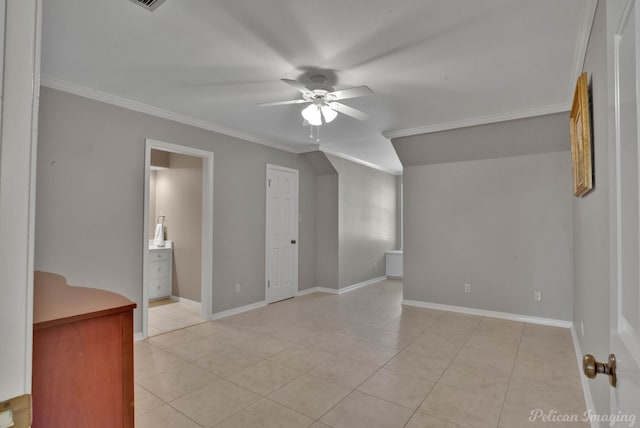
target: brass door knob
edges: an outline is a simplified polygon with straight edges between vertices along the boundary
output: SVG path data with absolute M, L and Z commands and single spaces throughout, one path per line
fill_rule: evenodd
M 617 382 L 616 371 L 616 359 L 614 354 L 609 355 L 607 364 L 596 361 L 593 355 L 587 353 L 583 358 L 583 372 L 587 377 L 592 379 L 596 377 L 599 373 L 609 375 L 609 381 L 612 387 L 616 387 Z

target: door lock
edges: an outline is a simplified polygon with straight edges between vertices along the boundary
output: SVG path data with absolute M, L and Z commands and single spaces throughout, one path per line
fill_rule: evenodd
M 595 360 L 594 356 L 590 354 L 586 354 L 583 358 L 583 371 L 586 376 L 591 379 L 595 378 L 599 373 L 608 375 L 609 379 L 610 385 L 615 388 L 617 383 L 616 370 L 616 358 L 614 354 L 609 355 L 607 363 L 602 363 Z

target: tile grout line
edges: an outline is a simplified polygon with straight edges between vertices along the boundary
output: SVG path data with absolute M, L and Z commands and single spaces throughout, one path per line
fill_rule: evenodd
M 499 427 L 503 416 L 504 408 L 507 400 L 506 399 L 509 389 L 513 375 L 513 373 L 518 357 L 520 346 L 522 342 L 522 338 L 527 323 L 523 323 L 522 330 L 518 341 L 518 345 L 516 349 L 516 353 L 511 369 L 509 376 L 509 380 L 507 383 L 507 387 L 500 411 L 500 415 L 498 421 L 497 427 Z
M 223 348 L 209 352 L 205 355 L 213 354 L 227 350 L 245 352 L 258 360 L 258 361 L 224 376 L 219 375 L 205 367 L 196 364 L 197 359 L 193 361 L 188 361 L 170 351 L 171 347 L 178 347 L 188 343 L 200 341 L 210 338 L 215 339 L 216 332 L 209 334 L 193 338 L 184 343 L 163 347 L 148 343 L 155 350 L 159 350 L 177 358 L 184 364 L 189 364 L 210 373 L 218 378 L 226 381 L 241 389 L 255 394 L 255 399 L 245 406 L 216 423 L 215 427 L 245 411 L 249 407 L 254 405 L 264 399 L 269 402 L 298 414 L 303 415 L 311 420 L 311 426 L 319 421 L 357 391 L 365 396 L 375 398 L 387 403 L 413 411 L 403 426 L 406 426 L 417 413 L 432 416 L 427 413 L 423 413 L 418 410 L 433 392 L 434 388 L 440 383 L 445 374 L 452 366 L 454 362 L 472 339 L 476 333 L 480 333 L 481 323 L 488 317 L 479 316 L 480 319 L 470 332 L 469 335 L 447 361 L 445 360 L 446 365 L 435 381 L 428 380 L 434 383 L 415 410 L 398 403 L 359 390 L 365 383 L 381 373 L 383 369 L 392 371 L 400 375 L 408 375 L 401 371 L 386 369 L 390 362 L 409 347 L 415 344 L 418 339 L 426 334 L 435 332 L 437 328 L 437 322 L 442 320 L 450 311 L 439 311 L 442 315 L 430 318 L 425 318 L 426 323 L 420 322 L 421 318 L 417 312 L 415 319 L 409 312 L 400 311 L 400 315 L 390 318 L 398 312 L 391 310 L 391 306 L 397 306 L 397 301 L 392 305 L 388 304 L 376 306 L 375 310 L 371 307 L 366 308 L 362 303 L 351 299 L 345 300 L 334 298 L 330 296 L 331 300 L 323 299 L 319 306 L 310 305 L 309 308 L 314 309 L 311 314 L 313 319 L 304 318 L 305 307 L 288 303 L 281 305 L 282 311 L 278 310 L 274 315 L 270 312 L 266 312 L 263 308 L 259 309 L 264 316 L 260 315 L 254 321 L 259 324 L 264 321 L 266 327 L 277 324 L 277 320 L 283 317 L 289 322 L 294 323 L 298 320 L 308 319 L 311 323 L 305 323 L 303 328 L 308 329 L 310 333 L 317 331 L 327 321 L 329 331 L 314 334 L 301 340 L 297 337 L 304 337 L 304 333 L 299 335 L 294 331 L 289 332 L 296 340 L 276 336 L 272 333 L 277 333 L 277 329 L 282 329 L 285 336 L 286 324 L 278 327 L 274 330 L 266 332 L 252 331 L 254 337 L 242 340 L 232 345 L 222 342 Z M 394 354 L 381 365 L 375 364 L 375 370 L 366 376 L 354 387 L 342 385 L 309 373 L 317 368 L 335 364 L 330 361 L 316 365 L 311 369 L 304 371 L 293 369 L 288 364 L 271 360 L 275 356 L 289 352 L 295 348 L 306 348 L 312 351 L 323 352 L 335 357 L 334 361 L 341 358 L 357 361 L 362 361 L 340 353 L 351 346 L 357 345 L 359 342 L 394 349 Z M 280 403 L 268 397 L 272 393 L 286 387 L 304 375 L 329 384 L 337 385 L 345 389 L 346 395 L 317 418 L 311 417 L 295 409 Z M 264 395 L 253 391 L 228 379 L 236 373 L 266 361 L 278 367 L 295 370 L 301 375 L 287 382 Z M 260 337 L 269 337 L 288 342 L 293 344 L 289 347 L 266 357 L 240 348 L 238 346 Z M 314 337 L 318 338 L 322 334 L 332 334 L 342 337 L 347 337 L 356 341 L 347 347 L 338 347 L 336 351 L 331 352 L 311 346 L 305 342 L 312 341 Z M 500 413 L 497 422 L 498 427 L 503 421 L 504 411 L 507 402 L 506 396 L 513 381 L 513 376 L 523 338 L 524 330 L 527 323 L 523 321 L 515 350 L 515 357 L 512 361 L 504 395 L 499 408 Z M 391 339 L 399 339 L 396 343 L 400 343 L 400 338 L 413 335 L 416 330 L 418 334 L 401 347 L 390 346 L 385 343 L 377 343 L 375 337 L 379 337 L 381 342 L 390 338 L 383 336 L 376 336 L 377 333 L 387 332 L 397 337 L 390 336 Z M 189 420 L 194 420 L 165 401 L 136 381 L 136 385 L 146 391 L 153 397 L 157 398 L 162 404 L 166 404 L 175 411 Z M 235 328 L 251 328 L 250 324 L 240 324 L 235 322 L 223 323 L 223 325 Z M 186 393 L 171 401 L 174 401 L 185 395 L 207 388 L 211 383 L 202 387 Z M 418 320 L 418 325 L 427 324 L 426 328 L 413 329 L 414 320 Z M 172 332 L 177 332 L 201 325 L 197 324 L 176 329 Z M 150 376 L 160 375 L 175 368 L 170 367 Z M 347 326 L 352 326 L 357 335 L 349 335 Z M 138 417 L 152 412 L 156 408 L 152 408 L 137 416 Z M 474 392 L 468 385 L 464 388 L 456 387 L 464 390 Z M 331 322 L 329 315 L 335 315 L 335 322 Z M 304 359 L 300 361 L 314 361 L 314 356 L 310 355 L 311 360 Z M 332 330 L 340 325 L 344 326 L 336 331 Z M 200 352 L 199 348 L 193 348 L 193 352 Z M 443 421 L 448 421 L 439 417 L 434 418 Z M 206 328 L 197 331 L 207 332 Z M 412 332 L 411 334 L 404 334 L 405 331 Z M 163 333 L 155 337 L 159 337 L 167 333 Z M 323 310 L 316 311 L 316 307 Z M 294 363 L 298 360 L 288 361 Z M 403 313 L 408 316 L 403 318 Z M 404 324 L 403 319 L 408 322 Z M 201 425 L 194 421 L 199 427 Z M 484 334 L 490 337 L 491 334 Z M 381 297 L 387 298 L 376 293 Z M 367 333 L 368 328 L 371 332 Z M 451 336 L 450 334 L 442 337 Z M 319 357 L 318 361 L 323 360 Z M 200 324 L 206 324 L 206 321 Z M 395 399 L 394 395 L 390 396 Z M 228 337 L 225 333 L 224 337 Z M 381 351 L 383 355 L 386 353 Z
M 458 350 L 454 356 L 452 357 L 447 366 L 442 372 L 438 378 L 434 383 L 430 390 L 418 406 L 417 406 L 409 420 L 402 426 L 405 427 L 411 419 L 417 413 L 419 408 L 421 407 L 424 402 L 432 392 L 444 374 L 449 368 L 455 359 L 469 341 L 475 332 L 478 328 L 483 319 L 487 317 L 481 317 L 481 318 L 467 339 Z M 447 311 L 444 313 L 453 313 L 448 311 Z M 451 422 L 450 420 L 445 422 Z M 436 416 L 428 415 L 434 417 Z M 435 419 L 440 419 L 439 417 Z M 439 318 L 444 316 L 444 315 Z

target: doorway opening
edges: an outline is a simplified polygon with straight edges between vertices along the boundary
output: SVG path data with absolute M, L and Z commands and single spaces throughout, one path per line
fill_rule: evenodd
M 144 220 L 143 291 L 143 336 L 148 337 L 197 324 L 210 319 L 212 311 L 212 264 L 213 242 L 212 234 L 213 174 L 213 153 L 178 145 L 147 139 L 145 153 Z

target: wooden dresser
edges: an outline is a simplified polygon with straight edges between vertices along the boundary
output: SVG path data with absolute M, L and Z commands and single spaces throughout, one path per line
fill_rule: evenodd
M 103 428 L 134 427 L 133 335 L 133 310 L 137 305 L 124 297 L 108 291 L 68 285 L 64 277 L 52 273 L 35 272 L 34 283 L 33 368 L 32 392 L 33 402 L 33 428 Z

